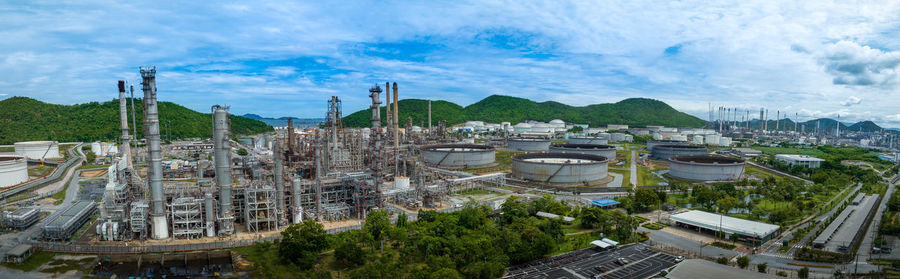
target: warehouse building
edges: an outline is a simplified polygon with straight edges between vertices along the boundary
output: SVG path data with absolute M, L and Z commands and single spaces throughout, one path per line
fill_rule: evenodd
M 779 235 L 779 226 L 770 224 L 741 219 L 697 210 L 691 210 L 670 216 L 670 220 L 676 225 L 680 227 L 704 233 L 715 234 L 716 231 L 722 231 L 729 235 L 736 234 L 739 236 L 738 240 L 751 245 L 760 245 Z
M 799 165 L 808 168 L 819 168 L 824 160 L 814 157 L 806 155 L 794 154 L 776 154 L 775 159 L 792 166 L 795 165 Z
M 732 148 L 730 153 L 743 157 L 755 157 L 762 156 L 763 152 L 762 151 L 750 148 Z
M 876 206 L 879 202 L 878 195 L 867 195 L 860 194 L 853 200 L 853 204 L 845 208 L 816 238 L 813 242 L 813 247 L 822 249 L 827 251 L 845 253 L 850 252 L 850 247 L 854 247 L 861 239 L 867 226 L 873 217 L 875 212 Z

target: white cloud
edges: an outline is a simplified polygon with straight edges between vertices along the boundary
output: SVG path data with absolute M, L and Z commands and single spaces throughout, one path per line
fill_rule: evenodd
M 849 96 L 846 100 L 840 103 L 842 107 L 843 106 L 850 106 L 858 104 L 861 102 L 861 99 L 855 96 Z
M 892 87 L 900 82 L 900 51 L 884 51 L 859 44 L 855 42 L 842 40 L 827 47 L 822 59 L 828 72 L 834 76 L 833 84 L 868 86 L 883 86 Z

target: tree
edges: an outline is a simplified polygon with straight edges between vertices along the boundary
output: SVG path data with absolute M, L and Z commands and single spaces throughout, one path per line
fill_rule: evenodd
M 746 256 L 741 256 L 736 259 L 737 261 L 738 266 L 742 269 L 744 269 L 748 267 L 750 263 L 750 259 Z
M 720 257 L 716 259 L 716 262 L 723 265 L 727 265 L 729 261 L 730 260 L 726 257 Z
M 281 232 L 283 238 L 279 243 L 278 255 L 283 261 L 296 264 L 303 269 L 309 269 L 314 265 L 318 254 L 329 247 L 327 232 L 324 229 L 323 225 L 311 220 L 307 220 L 302 223 L 289 225 L 285 230 Z
M 659 200 L 658 196 L 656 192 L 650 189 L 644 188 L 640 188 L 635 191 L 634 198 L 635 205 L 637 211 L 643 211 L 650 207 L 658 204 Z
M 237 155 L 243 156 L 247 156 L 249 153 L 246 149 L 242 148 L 238 149 L 236 153 L 237 153 Z
M 763 273 L 767 273 L 767 263 L 763 262 L 764 263 L 757 264 L 757 268 L 758 272 Z
M 338 246 L 335 250 L 334 254 L 336 259 L 342 263 L 347 266 L 357 266 L 365 263 L 365 256 L 364 252 L 356 243 L 349 241 L 345 241 L 344 243 Z
M 693 189 L 693 196 L 695 203 L 699 204 L 707 209 L 711 209 L 716 202 L 719 196 L 717 192 L 703 185 L 696 185 Z
M 729 237 L 731 241 L 732 239 L 732 244 L 735 244 L 738 239 L 739 241 L 739 235 L 737 233 L 732 233 Z
M 363 226 L 363 230 L 372 237 L 373 240 L 378 241 L 382 240 L 387 234 L 388 230 L 390 227 L 390 221 L 387 212 L 384 210 L 374 210 L 370 211 Z
M 92 152 L 88 151 L 90 152 L 85 152 L 85 162 L 88 164 L 93 164 L 96 160 L 96 154 Z
M 608 218 L 606 213 L 603 209 L 590 207 L 586 207 L 581 209 L 578 219 L 582 227 L 590 229 L 595 227 L 601 226 L 601 231 L 605 231 L 604 227 L 608 222 Z
M 526 203 L 518 202 L 518 196 L 514 196 L 505 200 L 505 202 L 501 205 L 501 209 L 503 214 L 502 219 L 504 224 L 510 224 L 516 219 L 528 216 L 528 211 Z
M 718 206 L 719 211 L 723 214 L 727 214 L 729 210 L 739 205 L 739 201 L 733 197 L 730 196 L 726 196 L 722 198 L 717 200 L 716 203 Z
M 800 269 L 797 274 L 798 278 L 805 279 L 809 277 L 809 269 L 808 267 L 804 267 Z

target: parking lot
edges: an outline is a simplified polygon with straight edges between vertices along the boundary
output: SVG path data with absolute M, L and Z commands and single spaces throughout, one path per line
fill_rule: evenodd
M 663 270 L 675 265 L 675 256 L 662 253 L 651 250 L 645 244 L 638 244 L 614 250 L 600 251 L 595 248 L 589 248 L 550 258 L 544 259 L 508 268 L 508 275 L 503 278 L 544 278 L 559 279 L 570 278 L 574 279 L 583 278 L 590 278 L 597 274 L 606 279 L 635 278 L 649 278 L 659 274 Z M 620 265 L 615 262 L 620 257 L 629 261 L 626 265 Z

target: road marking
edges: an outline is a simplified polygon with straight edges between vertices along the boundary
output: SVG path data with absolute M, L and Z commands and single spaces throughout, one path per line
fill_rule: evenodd
M 567 267 L 562 267 L 561 269 L 567 272 L 580 279 L 587 279 L 586 277 L 582 276 L 574 271 L 570 269 Z
M 618 271 L 630 266 L 644 261 L 650 258 L 654 257 L 659 254 L 662 254 L 658 252 L 650 256 L 634 262 L 622 266 L 616 267 L 618 268 L 613 269 L 601 274 L 602 275 L 604 275 Z

